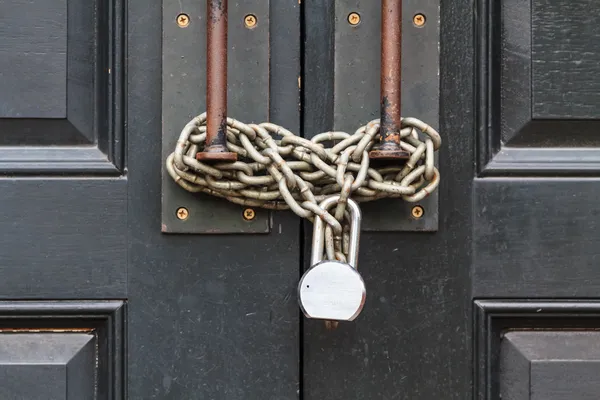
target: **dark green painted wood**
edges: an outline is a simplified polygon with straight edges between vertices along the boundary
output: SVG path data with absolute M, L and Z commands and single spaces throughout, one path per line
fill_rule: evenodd
M 31 299 L 124 298 L 127 294 L 127 181 L 123 179 L 47 178 L 0 178 L 0 219 L 5 232 L 0 239 L 0 299 Z
M 597 398 L 600 387 L 600 334 L 596 332 L 573 332 L 548 331 L 544 332 L 509 332 L 503 338 L 501 348 L 501 394 L 503 399 L 562 400 L 562 399 L 593 400 Z
M 163 19 L 160 2 L 129 0 L 129 7 L 129 149 L 128 167 L 129 197 L 128 221 L 130 235 L 129 262 L 129 388 L 131 398 L 150 399 L 297 399 L 299 386 L 299 312 L 295 295 L 299 269 L 299 219 L 288 213 L 274 213 L 272 232 L 268 235 L 165 235 L 160 233 L 161 213 L 161 173 L 163 162 L 161 155 L 161 30 L 157 28 Z M 297 2 L 271 1 L 270 8 L 272 34 L 270 38 L 271 70 L 269 92 L 271 107 L 270 120 L 299 131 L 299 94 L 298 90 L 300 31 L 300 9 Z M 204 38 L 198 37 L 199 49 Z
M 440 129 L 444 138 L 444 146 L 439 159 L 443 180 L 440 190 L 440 218 L 439 231 L 435 233 L 366 232 L 362 235 L 359 269 L 367 284 L 367 300 L 362 314 L 352 323 L 343 324 L 334 332 L 327 332 L 322 321 L 306 321 L 304 325 L 304 399 L 340 398 L 355 399 L 465 399 L 470 391 L 470 327 L 469 323 L 470 297 L 471 189 L 472 185 L 474 137 L 473 133 L 473 55 L 467 38 L 472 38 L 472 11 L 470 1 L 441 2 L 441 80 Z M 305 4 L 305 30 L 307 34 L 305 60 L 304 118 L 306 135 L 329 128 L 333 121 L 333 100 L 327 80 L 316 79 L 322 69 L 334 61 L 328 39 L 334 35 L 331 1 L 311 1 Z M 406 11 L 409 21 L 413 12 L 420 11 L 417 2 L 409 2 L 411 12 Z M 359 3 L 364 7 L 377 7 L 378 3 Z M 321 100 L 324 91 L 329 100 Z
M 597 13 L 587 13 L 588 1 L 566 2 L 562 0 L 509 0 L 500 2 L 478 0 L 476 18 L 477 84 L 478 138 L 478 167 L 481 176 L 566 176 L 598 175 L 600 170 L 599 129 L 598 115 L 593 112 L 598 99 L 595 79 L 598 64 L 595 60 L 596 54 L 590 51 L 600 33 Z M 559 12 L 566 5 L 569 10 Z
M 126 337 L 124 303 L 120 301 L 62 301 L 4 301 L 0 302 L 0 394 L 2 399 L 70 399 L 124 400 L 128 398 L 126 394 L 126 378 L 124 374 Z
M 11 175 L 121 175 L 124 169 L 125 131 L 124 115 L 125 37 L 124 4 L 123 0 L 72 2 L 50 0 L 39 6 L 30 1 L 11 0 L 0 4 L 0 34 L 5 40 L 0 47 L 0 146 L 0 172 Z
M 3 39 L 3 43 L 0 47 L 0 93 L 18 94 L 9 101 L 3 99 L 0 103 L 0 118 L 65 118 L 67 114 L 67 15 L 67 2 L 46 1 L 33 8 L 29 0 L 7 0 L 0 3 L 0 35 Z M 86 2 L 90 11 L 93 7 L 93 2 Z
M 36 399 L 69 400 L 95 399 L 98 382 L 95 378 L 96 358 L 96 340 L 92 334 L 21 333 L 9 334 L 0 334 L 0 380 L 2 384 L 0 388 L 0 397 L 4 399 L 25 400 Z
M 476 180 L 474 210 L 473 294 L 477 297 L 510 297 L 527 298 L 531 296 L 548 298 L 559 297 L 569 298 L 586 297 L 595 297 L 600 289 L 600 272 L 598 268 L 600 237 L 598 233 L 600 207 L 597 202 L 600 180 L 571 178 L 555 179 L 526 179 L 488 178 Z
M 589 400 L 590 388 L 595 389 L 597 385 L 596 375 L 587 375 L 577 372 L 581 367 L 590 372 L 596 368 L 597 342 L 596 334 L 599 328 L 600 304 L 597 300 L 572 299 L 560 300 L 537 300 L 530 299 L 516 300 L 496 299 L 496 300 L 476 300 L 474 309 L 475 355 L 474 363 L 475 381 L 473 398 L 479 400 L 499 399 L 502 392 L 502 398 L 515 399 L 539 399 L 554 398 L 556 389 L 560 394 L 560 386 L 565 387 L 580 379 L 580 384 L 569 387 L 573 390 L 568 397 L 578 400 Z M 527 337 L 526 341 L 519 340 L 518 348 L 509 343 L 512 336 Z M 569 384 L 560 383 L 560 379 L 568 378 Z M 583 366 L 587 361 L 593 361 L 592 365 Z M 535 371 L 537 365 L 543 368 Z M 528 363 L 530 371 L 526 371 Z
M 475 310 L 475 398 L 485 400 L 501 398 L 518 399 L 590 398 L 596 387 L 594 365 L 583 366 L 581 354 L 596 354 L 596 340 L 588 332 L 597 330 L 598 304 L 593 300 L 597 295 L 597 192 L 600 154 L 598 150 L 598 110 L 596 54 L 591 50 L 598 36 L 598 15 L 587 1 L 539 0 L 511 0 L 500 2 L 481 0 L 476 3 L 476 74 L 478 135 L 478 176 L 473 187 L 473 232 L 471 270 L 473 296 L 478 299 Z M 527 333 L 527 342 L 510 347 L 509 341 Z M 548 338 L 546 330 L 561 331 L 560 337 Z M 568 366 L 561 364 L 560 351 L 567 352 Z M 522 365 L 531 362 L 530 383 Z M 528 343 L 537 345 L 533 356 L 526 348 Z M 527 359 L 510 355 L 511 350 L 521 352 Z M 543 361 L 548 358 L 555 359 L 550 365 Z
M 367 233 L 363 236 L 360 266 L 369 293 L 364 312 L 355 322 L 326 333 L 322 323 L 300 319 L 295 292 L 308 247 L 298 218 L 289 213 L 276 213 L 269 235 L 161 235 L 161 122 L 162 4 L 141 0 L 111 1 L 94 1 L 95 16 L 89 24 L 92 5 L 70 1 L 67 10 L 89 12 L 83 19 L 64 25 L 51 23 L 65 13 L 64 2 L 51 1 L 26 14 L 19 25 L 1 13 L 0 31 L 7 40 L 0 47 L 2 76 L 21 81 L 2 81 L 0 87 L 38 86 L 45 103 L 10 90 L 0 91 L 0 172 L 0 219 L 4 233 L 0 245 L 0 334 L 33 334 L 31 343 L 43 343 L 43 331 L 51 331 L 68 340 L 91 331 L 97 343 L 98 364 L 93 366 L 99 399 L 374 399 L 498 399 L 503 389 L 509 397 L 511 378 L 501 371 L 517 370 L 523 361 L 501 353 L 505 333 L 560 331 L 558 342 L 541 334 L 525 343 L 536 344 L 535 359 L 546 359 L 573 342 L 578 346 L 563 358 L 579 359 L 594 353 L 596 340 L 579 339 L 600 328 L 597 297 L 596 188 L 599 163 L 595 125 L 598 119 L 594 44 L 598 34 L 597 16 L 589 2 L 557 0 L 441 1 L 440 129 L 445 141 L 439 160 L 442 175 L 438 233 Z M 270 120 L 308 135 L 333 126 L 335 77 L 333 49 L 335 16 L 331 1 L 270 2 Z M 48 37 L 56 54 L 70 37 L 78 43 L 66 47 L 66 84 L 54 87 L 65 64 L 48 54 L 48 69 L 9 63 L 5 56 L 25 58 L 22 48 L 43 50 Z M 550 389 L 561 373 L 549 368 L 535 378 L 539 394 L 557 397 Z M 83 100 L 77 119 L 61 116 L 75 96 L 93 97 L 93 109 Z M 593 376 L 570 390 L 576 400 L 585 399 Z M 35 6 L 33 2 L 13 0 L 6 3 L 10 12 Z M 303 53 L 302 104 L 297 90 Z M 90 378 L 88 361 L 82 363 L 83 383 Z M 50 386 L 46 374 L 34 392 Z M 69 81 L 81 84 L 80 91 L 69 92 Z M 56 80 L 39 84 L 44 73 Z M 26 360 L 31 348 L 15 355 Z

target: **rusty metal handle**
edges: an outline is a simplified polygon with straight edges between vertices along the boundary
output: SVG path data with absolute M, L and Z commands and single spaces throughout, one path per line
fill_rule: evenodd
M 207 105 L 207 135 L 205 149 L 196 155 L 197 160 L 212 161 L 237 161 L 237 154 L 228 150 L 226 141 L 227 125 L 227 44 L 228 16 L 228 0 L 207 0 L 207 93 L 206 97 Z
M 381 126 L 380 132 L 381 142 L 369 153 L 370 159 L 408 159 L 410 154 L 400 147 L 401 132 L 401 106 L 402 60 L 402 0 L 382 0 L 381 5 L 382 18 L 381 31 L 381 114 L 380 118 Z

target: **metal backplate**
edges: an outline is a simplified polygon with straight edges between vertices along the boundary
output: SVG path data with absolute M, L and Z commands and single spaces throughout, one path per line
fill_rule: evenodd
M 334 51 L 333 121 L 333 129 L 352 133 L 367 122 L 379 117 L 380 107 L 381 1 L 335 0 Z M 439 124 L 439 0 L 403 0 L 402 116 L 419 118 L 438 130 Z M 438 191 L 417 204 L 426 212 L 419 218 L 414 218 L 411 211 L 415 205 L 399 199 L 384 200 L 363 204 L 363 216 L 362 229 L 368 231 L 438 231 Z M 425 24 L 419 27 L 412 22 L 417 14 L 425 15 Z M 351 13 L 358 13 L 361 21 L 356 25 L 350 24 L 348 18 Z M 440 151 L 444 151 L 444 140 Z M 445 132 L 441 132 L 443 141 Z M 446 171 L 441 171 L 442 178 Z
M 163 69 L 162 122 L 163 126 L 162 161 L 172 152 L 181 130 L 188 121 L 206 110 L 206 0 L 163 0 Z M 245 0 L 241 1 L 229 1 L 228 56 L 228 115 L 247 123 L 257 123 L 269 120 L 269 0 Z M 270 229 L 270 214 L 267 210 L 255 209 L 255 216 L 250 222 L 243 218 L 244 208 L 226 201 L 201 194 L 190 194 L 174 183 L 163 167 L 162 186 L 162 231 L 168 233 L 268 233 Z M 257 25 L 251 29 L 245 26 L 244 17 L 250 14 L 257 17 Z M 189 25 L 182 27 L 177 23 L 178 15 L 183 13 L 190 17 Z M 182 221 L 177 216 L 177 210 L 181 207 L 187 208 L 189 216 Z

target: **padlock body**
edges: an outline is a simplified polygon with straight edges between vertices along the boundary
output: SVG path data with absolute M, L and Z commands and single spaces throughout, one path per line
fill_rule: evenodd
M 323 261 L 310 268 L 303 276 L 298 286 L 299 304 L 306 318 L 345 321 L 352 321 L 359 315 L 363 308 L 366 297 L 366 288 L 363 280 L 358 271 L 348 264 L 336 261 Z

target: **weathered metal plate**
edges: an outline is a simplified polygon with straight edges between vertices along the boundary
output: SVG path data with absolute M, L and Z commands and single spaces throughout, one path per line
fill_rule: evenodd
M 368 2 L 357 0 L 335 0 L 334 64 L 333 113 L 333 129 L 352 133 L 367 122 L 379 117 L 380 107 L 381 10 L 380 2 Z M 438 130 L 439 124 L 439 14 L 439 0 L 403 0 L 402 116 L 419 118 Z M 438 231 L 438 191 L 417 204 L 426 211 L 419 219 L 412 217 L 412 209 L 415 205 L 399 199 L 383 200 L 362 205 L 363 211 L 362 229 L 368 231 Z M 354 27 L 348 21 L 348 15 L 353 12 L 360 13 L 360 23 Z M 416 14 L 426 15 L 426 22 L 421 28 L 412 23 Z M 444 140 L 440 151 L 444 151 Z M 445 132 L 440 132 L 443 140 Z M 442 178 L 446 171 L 441 171 Z
M 206 110 L 206 0 L 163 0 L 163 60 L 162 121 L 163 125 L 162 146 L 162 162 L 172 152 L 181 130 L 190 119 Z M 228 56 L 228 114 L 235 118 L 248 123 L 263 122 L 269 120 L 269 0 L 246 0 L 242 1 L 229 1 Z M 244 208 L 226 201 L 201 194 L 191 194 L 174 183 L 163 167 L 162 186 L 162 231 L 166 233 L 268 233 L 270 229 L 270 212 L 255 208 L 256 217 L 251 221 L 246 221 L 243 217 Z M 244 17 L 250 13 L 257 17 L 259 23 L 252 29 L 245 28 Z M 177 15 L 184 13 L 190 17 L 190 24 L 184 29 L 177 24 Z M 185 207 L 189 212 L 189 217 L 183 221 L 178 218 L 176 213 L 179 207 Z

